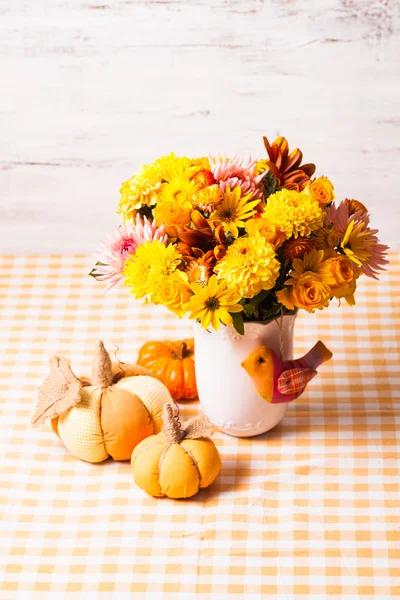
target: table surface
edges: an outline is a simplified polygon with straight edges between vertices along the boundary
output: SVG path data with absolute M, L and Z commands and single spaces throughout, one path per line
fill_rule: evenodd
M 333 307 L 316 315 L 299 315 L 294 344 L 299 355 L 321 337 L 334 353 L 334 359 L 326 364 L 303 396 L 290 406 L 282 425 L 256 439 L 236 439 L 217 432 L 215 438 L 224 465 L 217 482 L 188 501 L 149 498 L 133 482 L 129 462 L 88 464 L 70 456 L 46 424 L 41 430 L 30 428 L 29 417 L 35 402 L 36 387 L 48 373 L 47 356 L 57 353 L 71 357 L 75 370 L 83 374 L 88 369 L 96 340 L 101 337 L 110 349 L 117 344 L 122 361 L 134 361 L 144 340 L 190 336 L 191 324 L 159 308 L 133 302 L 123 287 L 104 295 L 101 285 L 85 275 L 91 266 L 89 256 L 55 256 L 5 257 L 1 259 L 0 317 L 1 461 L 0 498 L 1 508 L 0 593 L 2 598 L 112 597 L 122 592 L 141 599 L 159 599 L 292 598 L 371 598 L 388 599 L 400 595 L 400 534 L 399 474 L 399 331 L 400 255 L 392 254 L 390 268 L 379 283 L 365 279 L 360 280 L 356 307 Z M 198 413 L 198 403 L 181 406 L 183 418 Z

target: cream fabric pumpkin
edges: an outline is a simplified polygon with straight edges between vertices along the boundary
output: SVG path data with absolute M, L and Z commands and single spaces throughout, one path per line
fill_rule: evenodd
M 92 379 L 78 379 L 72 372 L 67 359 L 54 357 L 50 361 L 52 372 L 42 386 L 39 393 L 39 403 L 33 418 L 33 424 L 39 424 L 50 416 L 53 429 L 71 453 L 81 459 L 90 462 L 101 462 L 110 456 L 116 460 L 128 460 L 135 446 L 146 437 L 159 432 L 162 425 L 162 409 L 165 403 L 173 401 L 165 386 L 150 375 L 148 370 L 138 366 L 113 364 L 102 342 L 99 342 L 93 365 Z

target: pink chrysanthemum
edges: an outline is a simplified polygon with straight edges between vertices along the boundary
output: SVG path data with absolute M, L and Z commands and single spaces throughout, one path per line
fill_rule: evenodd
M 215 158 L 210 157 L 211 170 L 220 187 L 224 194 L 229 187 L 232 191 L 236 187 L 241 187 L 243 197 L 251 192 L 251 199 L 260 199 L 262 196 L 262 190 L 259 184 L 265 173 L 258 176 L 255 173 L 256 162 L 250 158 L 247 160 L 236 155 L 232 158 L 228 158 L 219 156 Z
M 359 222 L 363 221 L 367 227 L 370 221 L 368 212 L 361 210 L 352 213 L 349 202 L 343 201 L 337 205 L 333 202 L 326 212 L 326 218 L 328 223 L 332 224 L 337 232 L 344 234 L 349 224 L 350 220 L 353 220 Z
M 332 204 L 327 213 L 327 220 L 334 228 L 340 236 L 341 240 L 339 245 L 344 252 L 352 261 L 358 265 L 363 273 L 371 278 L 378 279 L 379 271 L 385 270 L 385 266 L 388 262 L 386 255 L 389 248 L 385 245 L 381 244 L 377 236 L 378 230 L 369 228 L 369 214 L 363 210 L 358 210 L 352 214 L 350 202 L 345 200 L 338 205 Z
M 93 276 L 102 281 L 109 282 L 105 291 L 109 290 L 123 278 L 122 272 L 129 257 L 135 254 L 136 250 L 142 244 L 154 240 L 158 240 L 166 245 L 168 240 L 167 234 L 165 234 L 164 225 L 157 228 L 155 221 L 151 222 L 144 216 L 137 215 L 135 224 L 127 223 L 119 227 L 115 227 L 114 235 L 110 235 L 107 243 L 101 243 L 101 246 L 95 255 L 95 259 L 101 264 L 95 266 L 92 272 Z

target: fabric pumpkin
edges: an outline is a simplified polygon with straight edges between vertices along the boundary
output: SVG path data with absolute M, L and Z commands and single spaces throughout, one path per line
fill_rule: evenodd
M 146 437 L 158 433 L 162 426 L 162 410 L 164 403 L 173 401 L 165 386 L 151 375 L 148 370 L 136 365 L 113 364 L 102 342 L 98 341 L 97 352 L 93 362 L 91 379 L 77 378 L 72 371 L 68 359 L 61 357 L 50 358 L 51 372 L 39 390 L 39 401 L 32 418 L 32 424 L 38 426 L 50 417 L 52 427 L 70 453 L 85 461 L 95 463 L 103 461 L 110 456 L 115 460 L 129 460 L 135 446 Z
M 150 495 L 158 497 L 166 496 L 176 499 L 187 498 L 196 494 L 200 488 L 207 488 L 215 479 L 221 470 L 221 460 L 217 449 L 212 441 L 207 437 L 213 433 L 210 422 L 205 416 L 196 417 L 187 422 L 186 426 L 182 428 L 178 418 L 174 416 L 171 404 L 165 404 L 163 409 L 164 425 L 161 434 L 151 436 L 139 443 L 133 451 L 131 460 L 133 477 L 137 485 Z
M 170 392 L 173 399 L 176 401 L 197 399 L 198 395 L 195 374 L 194 351 L 194 339 L 186 339 L 178 341 L 154 341 L 144 344 L 140 351 L 137 363 L 142 366 L 148 368 L 154 376 L 165 384 Z

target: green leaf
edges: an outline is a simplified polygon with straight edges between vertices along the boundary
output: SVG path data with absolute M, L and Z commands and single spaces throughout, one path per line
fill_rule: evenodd
M 98 266 L 107 266 L 99 261 L 98 261 L 94 267 L 92 269 L 88 275 L 96 279 L 97 280 L 99 276 L 99 274 L 95 273 L 97 265 Z
M 244 326 L 243 317 L 241 313 L 230 313 L 233 321 L 233 325 L 235 329 L 240 335 L 244 335 Z
M 258 305 L 269 295 L 270 291 L 271 290 L 262 290 L 261 292 L 251 299 L 251 304 Z
M 276 192 L 278 188 L 278 180 L 276 179 L 271 171 L 268 171 L 262 180 L 262 184 L 264 189 L 265 197 L 266 199 L 272 194 Z
M 142 206 L 138 209 L 138 213 L 142 216 L 146 216 L 148 219 L 152 220 L 153 218 L 153 213 L 152 208 L 146 205 L 143 206 Z
M 247 317 L 250 317 L 254 315 L 256 310 L 256 306 L 255 305 L 251 303 L 246 303 L 248 304 L 244 304 L 244 312 Z
M 258 316 L 258 310 L 257 310 L 259 306 L 265 299 L 270 293 L 270 290 L 263 290 L 249 301 L 250 302 L 245 303 L 241 302 L 244 308 L 244 313 L 246 317 Z

